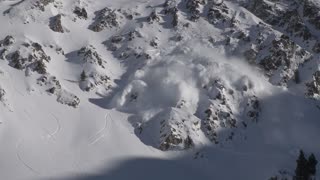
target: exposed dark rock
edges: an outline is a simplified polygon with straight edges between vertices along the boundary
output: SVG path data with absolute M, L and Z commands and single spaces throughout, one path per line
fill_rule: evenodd
M 96 12 L 95 14 L 96 16 L 93 23 L 89 26 L 89 30 L 90 29 L 96 32 L 99 32 L 105 29 L 105 28 L 109 28 L 118 27 L 120 23 L 118 21 L 118 16 L 116 12 L 116 11 L 106 7 L 107 8 L 105 8 L 101 10 Z
M 97 52 L 95 48 L 92 46 L 86 46 L 88 47 L 84 47 L 79 50 L 78 55 L 82 57 L 84 63 L 92 63 L 97 64 L 103 68 L 105 68 L 103 64 L 103 61 L 101 57 Z
M 0 101 L 3 101 L 5 99 L 6 91 L 2 88 L 0 88 Z
M 312 81 L 306 84 L 307 88 L 307 92 L 306 95 L 310 97 L 312 97 L 319 96 L 320 94 L 320 71 L 317 71 L 313 74 Z
M 155 12 L 157 11 L 152 11 L 150 15 L 147 17 L 149 18 L 147 18 L 149 23 L 152 24 L 154 22 L 159 22 L 160 20 L 160 16 Z
M 250 49 L 244 52 L 244 56 L 246 59 L 250 64 L 254 64 L 256 61 L 257 56 L 258 52 L 257 51 L 253 49 Z
M 225 24 L 225 23 L 229 23 L 229 25 L 233 24 L 235 22 L 232 22 L 230 17 L 229 16 L 229 10 L 227 6 L 223 3 L 222 3 L 218 5 L 215 5 L 213 3 L 209 9 L 207 16 L 208 21 L 212 24 L 216 25 L 220 23 Z
M 186 8 L 189 10 L 190 14 L 190 20 L 195 22 L 196 21 L 200 18 L 200 15 L 201 13 L 199 9 L 200 7 L 200 5 L 204 5 L 206 4 L 205 0 L 187 0 L 186 3 Z
M 247 6 L 248 9 L 260 18 L 272 25 L 278 27 L 286 32 L 291 36 L 300 37 L 305 41 L 312 40 L 313 36 L 305 22 L 304 18 L 309 15 L 313 17 L 317 15 L 312 13 L 313 12 L 316 11 L 316 7 L 308 7 L 304 4 L 309 4 L 307 3 L 298 3 L 294 2 L 290 3 L 288 7 L 282 8 L 277 8 L 277 4 L 276 0 L 271 3 L 267 2 L 264 0 L 256 0 Z M 304 9 L 304 13 L 302 16 L 299 12 L 300 7 L 304 5 L 303 9 Z M 310 11 L 311 13 L 306 13 Z
M 319 30 L 320 30 L 320 9 L 319 5 L 318 5 L 310 0 L 303 0 L 304 4 L 303 11 L 303 15 L 308 18 L 309 23 L 310 23 Z
M 272 41 L 272 45 L 269 50 L 270 54 L 269 54 L 261 60 L 260 64 L 266 71 L 268 75 L 272 76 L 276 70 L 280 69 L 281 68 L 282 69 L 281 78 L 280 84 L 285 83 L 285 84 L 291 79 L 294 77 L 294 73 L 298 68 L 298 67 L 310 58 L 310 54 L 290 40 L 288 36 L 282 35 L 281 37 Z
M 56 0 L 39 0 L 35 2 L 35 7 L 39 8 L 41 11 L 45 11 L 45 7 L 51 3 L 52 3 Z
M 168 112 L 164 115 L 164 119 L 160 121 L 160 140 L 159 149 L 164 150 L 162 151 L 171 150 L 182 150 L 192 148 L 195 146 L 193 137 L 198 133 L 196 132 L 200 130 L 200 124 L 199 120 L 192 117 L 189 115 L 183 114 L 180 114 L 184 112 L 174 108 Z M 184 117 L 188 117 L 190 116 L 190 118 L 188 119 L 184 119 Z
M 171 0 L 167 0 L 164 5 L 164 13 L 167 15 L 171 15 L 172 17 L 172 21 L 171 23 L 173 27 L 176 27 L 178 24 L 179 20 L 178 11 L 179 11 L 176 5 L 176 2 Z
M 110 77 L 104 73 L 101 73 L 105 71 L 105 65 L 106 63 L 98 53 L 96 49 L 92 46 L 87 46 L 82 48 L 78 51 L 78 54 L 80 62 L 81 63 L 82 63 L 85 68 L 86 69 L 83 69 L 81 75 L 79 72 L 80 76 L 80 86 L 82 90 L 88 91 L 92 90 L 98 86 L 100 85 L 104 85 L 106 89 L 110 88 Z M 85 75 L 82 74 L 85 73 Z
M 0 41 L 0 47 L 5 46 L 9 46 L 15 43 L 15 40 L 13 36 L 7 35 L 9 36 L 6 36 L 4 40 Z
M 320 53 L 320 42 L 317 42 L 314 46 L 312 50 L 316 53 Z
M 159 47 L 158 46 L 158 44 L 157 39 L 154 39 L 150 41 L 150 46 L 154 47 L 155 48 Z
M 50 23 L 49 25 L 50 29 L 54 31 L 55 32 L 64 33 L 64 30 L 62 26 L 62 16 L 63 15 L 59 14 L 55 16 L 50 19 Z
M 253 96 L 249 98 L 248 99 L 247 105 L 247 109 L 246 113 L 248 118 L 252 121 L 257 122 L 259 117 L 260 112 L 261 110 L 260 103 L 259 99 L 255 96 Z
M 41 45 L 37 43 L 32 43 L 31 45 L 25 46 L 29 52 L 27 56 L 26 55 L 22 56 L 20 50 L 14 51 L 13 53 L 6 55 L 6 59 L 9 61 L 9 65 L 17 69 L 23 70 L 24 69 L 28 68 L 39 73 L 40 74 L 44 74 L 47 72 L 45 62 L 48 62 L 52 59 L 48 56 L 47 56 L 43 49 Z
M 87 12 L 85 8 L 75 7 L 74 11 L 73 11 L 79 18 L 83 19 L 87 19 L 88 17 L 88 16 Z
M 42 76 L 37 80 L 37 84 L 40 86 L 44 87 L 48 93 L 55 95 L 57 98 L 57 102 L 76 108 L 80 103 L 80 99 L 75 95 L 63 89 L 59 81 L 60 80 L 57 80 L 55 76 L 52 76 L 48 74 Z

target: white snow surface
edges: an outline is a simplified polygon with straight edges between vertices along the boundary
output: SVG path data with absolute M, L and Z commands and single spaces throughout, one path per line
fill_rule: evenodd
M 4 39 L 7 35 L 11 35 L 19 42 L 36 42 L 42 45 L 44 50 L 52 59 L 47 65 L 47 71 L 58 79 L 68 98 L 69 92 L 80 98 L 80 105 L 75 108 L 56 102 L 57 97 L 46 92 L 45 88 L 38 85 L 37 80 L 40 76 L 35 71 L 26 77 L 24 71 L 12 68 L 6 60 L 0 60 L 0 87 L 6 91 L 5 101 L 0 106 L 0 179 L 16 180 L 25 179 L 110 179 L 114 180 L 131 179 L 224 179 L 228 180 L 239 179 L 251 180 L 266 179 L 278 174 L 279 170 L 286 170 L 291 176 L 294 172 L 295 162 L 300 149 L 320 157 L 320 120 L 319 101 L 306 98 L 304 92 L 304 83 L 293 85 L 289 88 L 272 85 L 260 69 L 248 64 L 242 57 L 230 56 L 222 46 L 214 46 L 204 39 L 210 36 L 219 41 L 222 37 L 223 32 L 202 19 L 187 29 L 180 27 L 174 30 L 165 27 L 164 22 L 150 24 L 144 20 L 153 10 L 147 6 L 157 7 L 165 2 L 161 0 L 57 0 L 45 7 L 45 12 L 33 7 L 35 0 L 16 1 L 12 0 L 0 0 L 0 39 Z M 223 82 L 226 89 L 234 89 L 231 108 L 237 117 L 241 118 L 245 108 L 242 100 L 253 94 L 259 98 L 262 109 L 257 123 L 251 123 L 248 128 L 240 132 L 241 136 L 228 143 L 216 145 L 209 140 L 202 131 L 189 133 L 195 141 L 195 147 L 187 150 L 176 150 L 162 151 L 158 149 L 159 134 L 158 119 L 172 117 L 197 121 L 204 117 L 203 110 L 211 103 L 207 100 L 216 96 L 215 89 L 204 90 L 204 86 L 209 84 L 218 78 Z M 82 69 L 95 67 L 83 67 L 83 63 L 77 62 L 77 51 L 89 45 L 93 45 L 106 63 L 106 69 L 98 69 L 111 78 L 111 89 L 100 86 L 89 92 L 82 90 L 78 83 Z M 88 27 L 93 22 L 94 12 L 105 7 L 120 8 L 141 14 L 134 20 L 122 19 L 120 26 L 98 32 L 91 31 Z M 132 30 L 138 30 L 142 37 L 127 43 L 120 48 L 133 47 L 138 51 L 149 52 L 151 60 L 119 59 L 104 44 L 111 37 L 124 34 Z M 62 22 L 65 33 L 54 33 L 48 26 L 50 17 L 63 13 Z M 235 4 L 228 2 L 235 11 L 244 13 L 248 16 L 241 26 L 245 29 L 252 24 L 257 24 L 260 20 Z M 86 7 L 88 14 L 87 20 L 77 18 L 71 10 L 76 6 Z M 135 123 L 143 123 L 147 128 L 139 137 L 135 130 Z M 180 33 L 184 40 L 180 42 L 173 41 L 169 39 Z M 153 48 L 148 43 L 157 36 L 158 48 Z M 59 54 L 50 45 L 63 48 L 65 55 Z M 250 84 L 251 88 L 245 93 L 241 93 L 241 88 Z M 192 127 L 188 125 L 184 133 L 191 131 Z M 181 22 L 187 22 L 181 13 Z M 177 108 L 181 102 L 185 102 L 181 108 Z M 132 94 L 138 96 L 132 100 Z M 302 72 L 307 71 L 308 64 Z M 11 49 L 20 48 L 15 45 Z M 8 13 L 2 14 L 9 9 Z

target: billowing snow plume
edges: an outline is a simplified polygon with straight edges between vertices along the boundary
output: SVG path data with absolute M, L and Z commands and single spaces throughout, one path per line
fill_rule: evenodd
M 254 116 L 258 116 L 258 112 L 249 112 L 245 112 L 251 107 L 245 108 L 246 104 L 250 104 L 249 100 L 261 93 L 269 88 L 269 83 L 257 70 L 250 66 L 240 59 L 226 57 L 218 53 L 198 45 L 186 44 L 170 50 L 164 55 L 148 61 L 145 66 L 135 72 L 129 79 L 126 86 L 117 94 L 113 100 L 113 106 L 122 111 L 135 114 L 139 116 L 138 128 L 142 131 L 144 124 L 157 115 L 159 119 L 157 123 L 161 122 L 161 117 L 165 121 L 171 118 L 178 120 L 185 119 L 185 121 L 191 121 L 192 117 L 202 119 L 202 131 L 212 141 L 218 143 L 219 139 L 227 138 L 225 136 L 230 136 L 227 132 L 223 137 L 218 137 L 219 130 L 239 127 L 241 129 L 245 128 L 244 123 L 253 121 Z M 229 121 L 225 122 L 221 119 L 212 119 L 216 124 L 209 128 L 208 122 L 210 118 L 208 114 L 210 107 L 214 109 L 212 113 L 216 113 L 217 118 L 221 115 L 232 117 Z M 171 117 L 170 108 L 177 108 L 186 113 L 192 115 L 187 119 L 183 118 L 176 114 Z M 163 130 L 158 129 L 153 131 L 149 131 L 153 136 L 158 137 Z M 169 114 L 162 117 L 157 113 L 164 114 Z M 222 105 L 220 101 L 225 101 Z M 257 111 L 260 107 L 255 107 Z M 168 128 L 172 128 L 169 123 Z M 191 131 L 185 129 L 181 131 Z M 160 141 L 160 147 L 163 146 Z M 216 133 L 215 137 L 211 136 Z M 225 126 L 220 123 L 225 123 Z M 234 134 L 234 131 L 229 133 Z

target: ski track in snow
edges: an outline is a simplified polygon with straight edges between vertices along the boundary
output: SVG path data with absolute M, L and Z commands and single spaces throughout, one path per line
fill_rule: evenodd
M 32 172 L 37 175 L 38 175 L 42 174 L 26 162 L 23 159 L 20 154 L 20 149 L 23 141 L 21 138 L 21 141 L 20 139 L 16 145 L 16 154 L 17 158 L 22 165 L 26 167 L 26 168 Z
M 55 131 L 49 134 L 49 136 L 54 138 L 54 136 L 60 132 L 62 128 L 61 129 L 61 125 L 59 119 L 60 118 L 58 118 L 53 114 L 51 112 L 52 117 L 56 120 L 57 126 Z
M 49 130 L 41 126 L 40 127 L 42 130 L 43 131 L 45 132 L 48 139 L 53 139 L 55 142 L 56 138 L 55 140 L 55 135 L 61 130 L 61 126 L 59 120 L 56 116 L 51 113 L 52 116 L 55 120 L 57 124 L 57 126 L 55 130 L 54 130 L 51 134 Z M 28 117 L 28 118 L 31 122 L 32 120 L 30 113 L 26 110 L 24 110 L 24 111 Z
M 37 175 L 41 175 L 41 173 L 34 168 L 28 163 L 24 161 L 22 156 L 20 154 L 20 149 L 22 145 L 23 140 L 21 138 L 16 145 L 16 154 L 17 158 L 22 165 L 24 166 L 32 172 Z M 42 127 L 40 128 L 47 133 L 47 135 L 48 139 L 49 139 L 53 138 L 55 141 L 54 137 L 61 129 L 61 125 L 58 118 L 53 114 L 51 112 L 52 117 L 56 120 L 57 124 L 57 127 L 54 132 L 50 133 L 49 132 L 48 130 Z M 30 113 L 26 110 L 24 110 L 24 111 L 28 117 L 29 120 L 31 120 L 31 116 Z
M 89 145 L 93 145 L 95 144 L 103 138 L 105 137 L 105 133 L 104 132 L 108 127 L 108 114 L 111 121 L 111 117 L 110 114 L 107 113 L 105 116 L 105 122 L 104 127 L 95 133 L 95 135 L 88 139 L 93 139 L 91 140 L 90 140 Z M 109 124 L 109 128 L 110 130 L 110 126 Z

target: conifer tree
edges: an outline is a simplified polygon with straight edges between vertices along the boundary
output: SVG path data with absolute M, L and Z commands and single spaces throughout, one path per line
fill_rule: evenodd
M 84 70 L 83 70 L 80 76 L 81 81 L 84 81 L 87 77 L 87 76 Z
M 300 153 L 298 158 L 296 162 L 297 162 L 297 166 L 295 172 L 295 179 L 298 180 L 309 180 L 309 172 L 308 163 L 307 159 L 306 159 L 303 151 L 301 150 L 300 149 Z
M 316 174 L 316 166 L 318 162 L 315 157 L 314 154 L 311 154 L 308 158 L 308 164 L 309 174 L 313 176 Z

